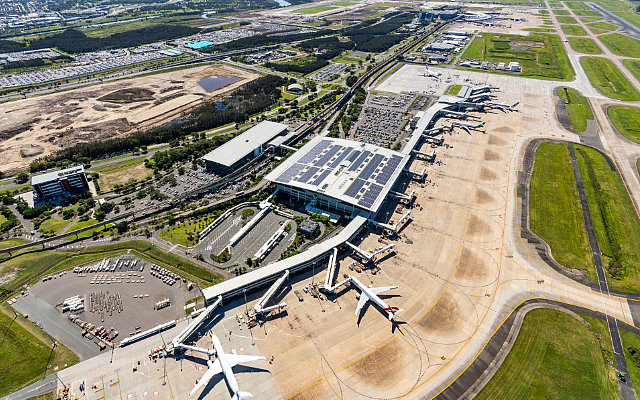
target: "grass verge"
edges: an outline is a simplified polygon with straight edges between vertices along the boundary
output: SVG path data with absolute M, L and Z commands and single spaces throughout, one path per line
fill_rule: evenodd
M 580 206 L 576 184 L 570 161 L 569 151 L 566 145 L 545 142 L 540 144 L 536 152 L 534 168 L 532 175 L 530 187 L 530 229 L 549 245 L 554 259 L 564 266 L 585 271 L 590 279 L 596 278 L 595 269 L 589 249 L 588 239 Z
M 591 398 L 604 399 L 619 399 L 615 370 L 608 362 L 613 356 L 605 322 L 585 315 L 580 315 L 590 324 L 587 326 L 572 316 L 561 311 L 548 309 L 535 309 L 526 314 L 521 329 L 511 350 L 493 377 L 475 398 L 476 400 L 493 399 L 583 399 Z
M 640 235 L 640 224 L 633 205 L 617 170 L 611 168 L 606 159 L 598 151 L 582 146 L 576 146 L 576 156 L 582 177 L 595 233 L 602 256 L 603 265 L 609 277 L 609 287 L 614 290 L 632 293 L 640 293 L 640 243 L 637 239 Z
M 559 97 L 565 101 L 571 122 L 572 128 L 577 132 L 584 132 L 587 127 L 587 121 L 595 119 L 587 99 L 574 89 L 565 87 L 560 87 L 557 92 Z
M 603 35 L 599 36 L 599 38 L 614 54 L 626 57 L 640 58 L 640 40 L 627 36 L 616 33 Z
M 565 34 L 569 35 L 578 36 L 585 36 L 588 34 L 587 33 L 581 26 L 577 25 L 561 25 L 561 27 Z
M 580 37 L 568 37 L 569 43 L 574 50 L 581 53 L 590 54 L 601 54 L 602 50 L 600 48 L 592 39 Z
M 636 143 L 640 143 L 640 108 L 625 106 L 610 106 L 607 111 L 610 119 L 616 130 L 629 140 L 630 140 Z
M 583 57 L 579 60 L 592 85 L 596 88 L 603 94 L 608 97 L 624 101 L 635 101 L 640 100 L 640 95 L 627 79 L 611 61 L 607 59 L 599 57 Z

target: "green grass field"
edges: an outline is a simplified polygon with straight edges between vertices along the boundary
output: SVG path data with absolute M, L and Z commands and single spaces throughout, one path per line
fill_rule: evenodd
M 636 143 L 640 143 L 640 108 L 625 106 L 610 106 L 607 111 L 610 119 L 616 130 L 628 139 Z
M 337 8 L 339 7 L 327 6 L 313 6 L 315 7 L 310 7 L 296 10 L 295 12 L 299 13 L 308 14 L 314 14 L 332 10 Z
M 462 54 L 462 58 L 473 59 L 485 61 L 505 62 L 518 61 L 522 67 L 522 71 L 519 75 L 542 79 L 571 80 L 575 74 L 563 46 L 558 36 L 553 34 L 533 33 L 527 36 L 491 33 L 482 33 L 482 37 L 477 36 Z
M 590 29 L 595 28 L 602 31 L 612 31 L 618 29 L 618 26 L 610 23 L 604 22 L 596 22 L 588 25 Z
M 584 14 L 580 14 L 585 12 L 589 13 L 593 13 L 596 11 L 593 11 L 591 7 L 579 1 L 565 1 L 566 6 L 573 10 L 578 15 L 582 15 Z
M 167 227 L 160 232 L 160 237 L 172 243 L 181 245 L 187 247 L 195 246 L 198 242 L 198 236 L 200 232 L 212 222 L 215 218 L 211 217 L 203 218 L 193 221 L 191 221 L 174 226 Z
M 13 322 L 13 314 L 3 305 L 0 314 L 0 396 L 5 396 L 21 388 L 42 378 L 50 354 L 51 344 L 45 337 L 44 332 L 39 335 L 34 334 L 38 328 L 24 318 L 19 316 L 17 321 Z M 78 357 L 64 346 L 59 345 L 54 351 L 49 365 L 60 369 L 78 363 Z M 4 313 L 11 313 L 11 317 Z M 49 368 L 48 372 L 53 371 Z
M 341 2 L 332 3 L 334 4 L 332 5 L 344 7 L 354 5 L 358 3 L 354 2 L 341 1 Z
M 621 0 L 593 0 L 593 2 L 617 15 L 620 17 L 637 26 L 640 27 L 640 15 L 630 11 L 631 5 L 625 1 Z
M 12 239 L 7 239 L 0 241 L 0 249 L 3 249 L 15 246 L 22 244 L 27 243 L 27 241 L 23 239 L 19 238 L 10 238 Z
M 540 144 L 536 152 L 535 162 L 530 185 L 530 229 L 549 245 L 554 259 L 566 267 L 584 270 L 591 279 L 596 278 L 595 269 L 589 248 L 588 239 L 581 210 L 574 176 L 570 162 L 569 150 L 566 145 L 545 142 Z
M 534 28 L 525 28 L 522 30 L 527 31 L 543 33 L 554 33 L 555 31 L 555 29 L 549 28 L 543 28 L 538 27 Z
M 449 86 L 445 94 L 450 95 L 457 95 L 460 90 L 462 87 L 462 85 L 460 84 L 455 84 Z
M 590 54 L 600 54 L 603 52 L 600 48 L 592 39 L 580 37 L 568 37 L 569 43 L 574 50 L 581 53 Z
M 577 22 L 575 18 L 570 16 L 557 16 L 556 18 L 560 24 L 577 24 Z
M 561 25 L 562 30 L 568 35 L 579 36 L 585 36 L 588 34 L 587 33 L 581 26 L 577 25 Z
M 561 9 L 554 9 L 553 12 L 553 14 L 558 15 L 570 15 L 570 11 L 569 10 Z
M 623 63 L 628 70 L 638 79 L 640 79 L 640 60 L 630 59 L 629 59 L 622 60 Z
M 584 132 L 587 127 L 587 121 L 595 119 L 587 99 L 574 89 L 561 87 L 557 91 L 559 97 L 568 102 L 567 107 L 572 127 L 576 132 Z
M 619 394 L 614 367 L 608 361 L 614 358 L 605 322 L 587 315 L 580 314 L 590 326 L 587 326 L 572 316 L 561 311 L 548 309 L 536 309 L 528 312 L 524 319 L 521 329 L 511 350 L 497 372 L 477 396 L 475 400 L 502 399 L 619 399 Z
M 599 36 L 599 39 L 615 54 L 626 57 L 640 58 L 640 40 L 627 36 L 616 33 Z
M 72 222 L 69 220 L 60 220 L 53 218 L 49 218 L 40 225 L 38 229 L 42 234 L 49 236 L 53 236 L 58 234 Z
M 98 258 L 104 257 L 109 254 L 119 254 L 124 250 L 156 264 L 161 265 L 200 283 L 201 286 L 209 286 L 223 280 L 219 274 L 172 253 L 167 252 L 145 241 L 126 241 L 108 244 L 87 247 L 86 250 L 72 249 L 40 250 L 24 250 L 13 256 L 0 261 L 0 278 L 5 282 L 4 287 L 8 289 L 18 288 L 31 280 L 38 274 L 44 271 L 56 271 L 84 264 L 89 254 L 98 254 Z
M 637 351 L 634 357 L 627 348 L 632 347 L 640 350 L 640 337 L 636 334 L 620 328 L 619 331 L 625 354 L 629 371 L 629 377 L 635 388 L 640 384 L 640 355 Z
M 608 282 L 611 289 L 625 292 L 636 293 L 640 292 L 640 243 L 637 239 L 640 235 L 640 223 L 626 189 L 617 171 L 611 169 L 605 158 L 595 150 L 580 146 L 576 146 L 576 156 L 583 181 L 595 232 L 602 255 L 603 265 L 607 271 L 610 278 Z M 616 260 L 620 263 L 619 267 L 613 266 L 611 261 Z
M 579 60 L 592 85 L 596 88 L 603 94 L 611 98 L 626 101 L 633 101 L 640 100 L 640 95 L 627 79 L 623 75 L 613 63 L 607 59 L 596 57 L 583 57 Z
M 146 157 L 139 157 L 105 166 L 93 168 L 92 170 L 101 174 L 110 174 L 118 172 L 134 167 L 143 163 Z

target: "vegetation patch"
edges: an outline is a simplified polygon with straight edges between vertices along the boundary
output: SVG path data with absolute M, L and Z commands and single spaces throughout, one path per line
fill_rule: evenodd
M 636 143 L 640 143 L 640 108 L 625 106 L 610 106 L 607 111 L 610 119 L 616 130 L 628 139 Z
M 619 28 L 618 26 L 610 23 L 604 22 L 597 22 L 593 23 L 587 24 L 590 29 L 594 28 L 599 30 L 600 31 L 613 31 Z
M 587 33 L 581 26 L 577 25 L 561 25 L 562 30 L 568 35 L 577 36 L 585 36 L 588 34 Z
M 329 11 L 335 9 L 339 8 L 338 7 L 330 6 L 324 5 L 326 6 L 317 6 L 306 8 L 296 10 L 295 12 L 299 13 L 308 14 L 314 14 Z
M 640 79 L 640 60 L 630 59 L 629 59 L 622 60 L 623 63 L 632 74 L 638 79 Z
M 558 15 L 570 15 L 570 11 L 569 10 L 561 9 L 553 9 L 553 14 Z
M 448 95 L 457 95 L 462 87 L 462 85 L 460 84 L 455 84 L 449 86 L 445 94 Z
M 559 23 L 564 24 L 577 24 L 577 22 L 575 18 L 570 16 L 557 16 L 556 18 Z
M 525 28 L 522 30 L 527 31 L 544 33 L 554 33 L 555 31 L 555 29 L 551 28 L 545 28 L 535 27 L 533 28 Z
M 583 57 L 579 60 L 592 85 L 596 88 L 603 94 L 608 97 L 625 101 L 633 101 L 640 100 L 640 95 L 631 84 L 611 61 L 607 59 L 599 57 Z
M 593 40 L 589 38 L 577 37 L 568 37 L 569 43 L 574 50 L 581 53 L 590 54 L 600 54 L 603 52 L 600 48 Z
M 626 57 L 640 58 L 640 40 L 627 36 L 616 33 L 603 35 L 599 36 L 599 38 L 614 54 Z
M 7 395 L 42 378 L 47 362 L 54 368 L 61 369 L 79 362 L 78 357 L 68 349 L 60 344 L 51 352 L 51 343 L 41 331 L 37 337 L 33 332 L 39 329 L 19 315 L 19 321 L 14 321 L 13 314 L 10 318 L 6 313 L 11 312 L 3 306 L 0 315 L 0 396 Z M 49 374 L 53 369 L 48 369 Z
M 609 287 L 615 290 L 633 293 L 640 293 L 640 243 L 636 239 L 640 233 L 640 224 L 634 207 L 630 199 L 626 188 L 617 170 L 610 165 L 602 154 L 593 149 L 581 146 L 576 146 L 576 156 L 584 184 L 587 199 L 595 232 L 602 255 L 603 266 L 611 278 L 609 282 Z
M 561 311 L 549 309 L 535 309 L 527 313 L 513 347 L 493 377 L 475 398 L 479 400 L 490 399 L 583 399 L 591 398 L 604 399 L 620 399 L 614 366 L 609 362 L 614 359 L 605 322 L 596 318 L 580 314 L 588 324 L 584 324 L 572 316 Z
M 590 279 L 596 279 L 595 268 L 589 248 L 589 244 L 581 209 L 575 179 L 570 162 L 570 155 L 567 145 L 544 142 L 537 147 L 534 168 L 531 178 L 529 208 L 531 230 L 549 245 L 553 256 L 556 261 L 568 268 L 584 270 Z
M 171 243 L 189 247 L 195 246 L 199 241 L 199 233 L 211 223 L 218 214 L 213 214 L 213 215 L 195 219 L 175 226 L 171 226 L 164 229 L 159 234 L 162 239 L 171 242 Z
M 565 87 L 560 87 L 557 91 L 559 97 L 565 101 L 573 129 L 578 132 L 584 132 L 587 127 L 587 121 L 595 119 L 594 118 L 592 111 L 587 99 L 574 89 Z

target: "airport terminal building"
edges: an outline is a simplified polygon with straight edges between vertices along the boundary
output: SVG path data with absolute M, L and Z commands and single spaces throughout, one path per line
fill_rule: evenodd
M 31 181 L 35 194 L 35 201 L 46 201 L 68 197 L 77 194 L 82 194 L 89 190 L 89 185 L 82 166 L 74 167 L 38 175 L 32 177 Z
M 226 174 L 242 166 L 251 160 L 259 156 L 271 141 L 280 136 L 285 136 L 289 127 L 284 124 L 268 121 L 263 121 L 236 137 L 215 149 L 202 157 L 206 164 L 207 171 L 222 174 Z
M 409 155 L 373 145 L 349 140 L 318 136 L 311 140 L 265 177 L 268 180 L 276 184 L 279 190 L 290 195 L 293 199 L 307 202 L 309 207 L 315 208 L 350 217 L 361 215 L 367 217 L 374 217 L 409 159 Z

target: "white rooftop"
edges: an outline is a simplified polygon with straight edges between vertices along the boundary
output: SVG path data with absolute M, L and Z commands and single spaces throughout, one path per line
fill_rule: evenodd
M 287 129 L 288 125 L 269 121 L 262 121 L 262 122 L 220 146 L 201 158 L 207 161 L 212 161 L 230 167 L 257 148 L 267 143 Z
M 349 140 L 318 136 L 314 138 L 267 175 L 265 179 L 276 183 L 319 193 L 372 212 L 377 211 L 408 160 L 410 156 L 389 149 Z
M 80 173 L 84 173 L 84 166 L 76 166 L 74 167 L 68 168 L 56 171 L 54 171 L 34 176 L 32 176 L 31 180 L 31 184 L 34 185 L 41 184 L 46 182 L 55 181 L 59 180 L 71 175 L 75 175 Z

